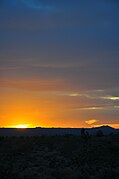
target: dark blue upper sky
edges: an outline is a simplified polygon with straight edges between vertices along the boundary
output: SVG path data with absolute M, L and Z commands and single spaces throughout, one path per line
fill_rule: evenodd
M 58 91 L 67 93 L 70 92 L 72 93 L 82 91 L 86 94 L 90 91 L 95 91 L 97 95 L 96 105 L 99 101 L 99 90 L 103 91 L 103 96 L 110 96 L 115 97 L 119 96 L 119 0 L 48 0 L 1 0 L 0 3 L 0 71 L 1 87 L 14 87 L 28 90 L 45 91 L 50 91 L 54 92 Z M 32 85 L 33 80 L 44 81 L 50 83 L 50 86 L 42 84 L 42 88 L 37 84 Z M 119 98 L 109 104 L 114 107 L 119 105 Z M 116 107 L 116 120 L 118 120 L 118 111 Z M 100 104 L 104 106 L 107 102 L 105 97 L 104 103 Z M 31 80 L 31 85 L 27 85 L 28 80 Z M 25 88 L 24 83 L 18 81 L 26 81 Z

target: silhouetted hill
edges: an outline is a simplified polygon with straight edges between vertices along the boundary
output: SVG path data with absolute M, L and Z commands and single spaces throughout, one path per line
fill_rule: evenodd
M 32 136 L 49 135 L 63 135 L 67 134 L 80 135 L 81 133 L 81 128 L 44 128 L 38 127 L 36 128 L 23 129 L 7 128 L 0 128 L 0 136 Z M 114 134 L 119 133 L 119 129 L 115 129 L 109 126 L 100 126 L 102 127 L 89 128 L 85 128 L 85 132 L 86 130 L 90 135 L 94 135 L 98 132 L 96 131 L 102 131 L 104 135 L 105 134 L 109 134 L 114 133 Z
M 99 130 L 103 132 L 104 134 L 117 133 L 119 132 L 119 129 L 116 129 L 109 126 L 102 126 L 93 128 L 89 129 L 85 129 L 88 131 L 92 134 L 98 133 L 96 132 L 99 131 Z

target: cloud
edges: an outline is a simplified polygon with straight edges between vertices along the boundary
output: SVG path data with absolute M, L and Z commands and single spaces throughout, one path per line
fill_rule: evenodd
M 92 119 L 84 122 L 90 125 L 95 123 L 99 121 L 100 120 Z
M 110 100 L 114 101 L 119 100 L 119 96 L 104 96 L 100 98 Z
M 83 107 L 79 109 L 82 110 L 103 110 L 107 109 L 106 105 L 104 108 L 104 106 L 102 107 L 98 106 L 100 107 L 96 106 L 94 107 L 93 106 L 89 107 Z
M 88 90 L 83 92 L 82 90 L 79 94 L 79 92 L 72 92 L 74 93 L 69 92 L 65 93 L 61 93 L 60 95 L 72 97 L 76 97 L 78 98 L 82 97 L 92 100 L 90 99 L 95 100 L 95 99 L 100 100 L 105 100 L 106 102 L 110 100 L 110 101 L 114 102 L 112 101 L 117 101 L 118 103 L 119 98 L 118 93 L 119 89 L 118 88 L 116 89 L 117 88 L 113 89 L 93 90 L 88 91 Z
M 43 79 L 39 80 L 41 79 L 35 80 L 30 80 L 26 79 L 25 81 L 25 79 L 21 80 L 22 79 L 16 80 L 18 79 L 2 80 L 1 78 L 0 83 L 1 81 L 0 86 L 1 87 L 14 88 L 19 89 L 23 89 L 29 91 L 59 91 L 59 89 L 64 88 L 64 81 L 62 80 L 41 80 Z

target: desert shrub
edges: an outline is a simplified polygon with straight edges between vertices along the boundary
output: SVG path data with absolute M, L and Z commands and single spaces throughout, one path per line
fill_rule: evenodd
M 111 168 L 104 168 L 102 169 L 101 169 L 96 177 L 98 178 L 96 179 L 119 179 L 119 170 L 118 170 Z
M 4 136 L 0 136 L 0 140 L 4 140 Z
M 83 141 L 81 136 L 69 135 L 60 136 L 56 135 L 57 136 L 49 136 L 25 137 L 21 138 L 21 137 L 6 138 L 1 142 L 0 149 L 0 178 L 13 179 L 25 179 L 29 178 L 33 179 L 37 178 L 46 179 L 100 179 L 109 178 L 117 179 L 119 175 L 119 160 L 117 160 L 119 157 L 119 139 L 118 135 L 97 137 L 98 136 L 93 136 L 86 142 Z
M 102 137 L 103 135 L 103 134 L 102 130 L 98 130 L 96 134 L 97 137 Z

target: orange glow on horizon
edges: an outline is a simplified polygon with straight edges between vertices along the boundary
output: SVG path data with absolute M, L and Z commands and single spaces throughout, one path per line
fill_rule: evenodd
M 50 128 L 54 127 L 71 128 L 80 128 L 84 127 L 84 128 L 88 127 L 89 128 L 99 126 L 106 124 L 115 128 L 119 128 L 119 124 L 117 120 L 116 120 L 114 124 L 111 118 L 110 119 L 110 123 L 103 123 L 103 121 L 99 115 L 98 117 L 98 112 L 100 115 L 100 111 L 95 109 L 94 111 L 87 109 L 89 110 L 80 110 L 82 109 L 82 105 L 85 106 L 90 106 L 90 103 L 86 101 L 81 102 L 75 98 L 58 95 L 56 93 L 33 91 L 28 91 L 9 88 L 0 88 L 0 129 L 1 127 L 8 128 L 21 128 L 23 129 L 28 128 L 43 127 Z M 78 105 L 78 109 L 77 111 L 77 107 Z
M 20 125 L 14 126 L 14 128 L 18 128 L 25 129 L 29 127 L 29 124 L 18 124 Z
M 19 124 L 17 125 L 5 126 L 5 128 L 11 128 L 24 129 L 30 128 L 34 128 L 36 127 L 29 124 Z

